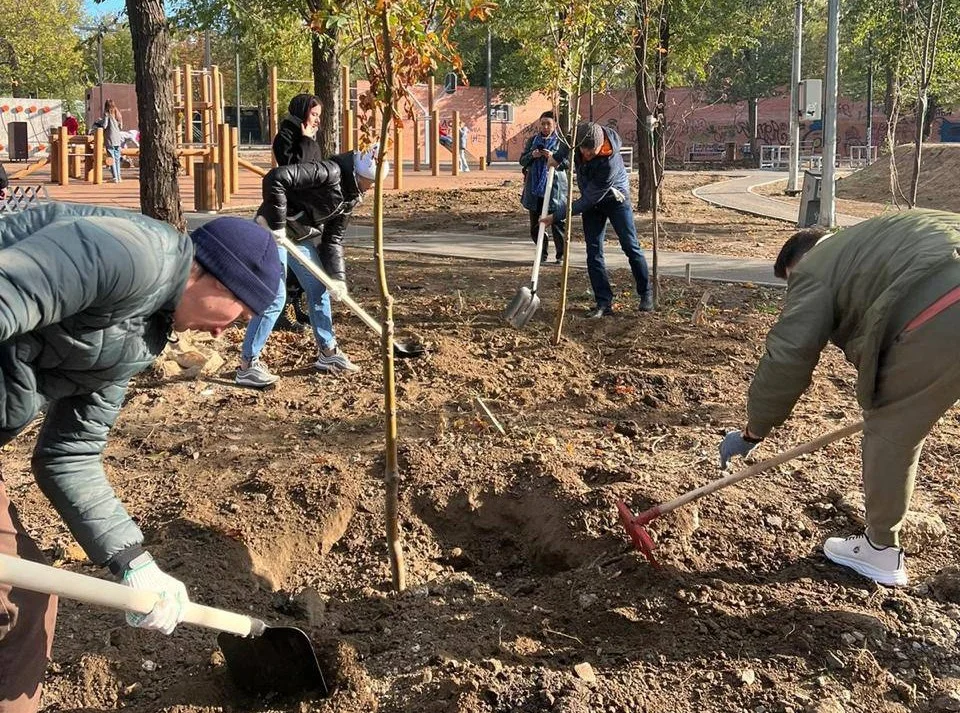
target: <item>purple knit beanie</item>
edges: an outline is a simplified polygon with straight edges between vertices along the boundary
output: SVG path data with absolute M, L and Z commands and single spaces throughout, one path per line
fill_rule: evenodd
M 262 314 L 276 298 L 283 272 L 276 243 L 269 231 L 251 221 L 237 217 L 220 217 L 202 225 L 191 233 L 196 261 L 208 272 L 232 292 L 236 298 L 257 314 Z

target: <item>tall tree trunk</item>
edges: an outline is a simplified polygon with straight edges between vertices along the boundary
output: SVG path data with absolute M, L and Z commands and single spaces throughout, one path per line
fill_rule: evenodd
M 177 178 L 179 168 L 176 153 L 175 118 L 173 90 L 168 71 L 172 65 L 167 23 L 163 0 L 126 0 L 134 57 L 140 135 L 140 173 L 150 179 L 140 181 L 140 196 L 141 210 L 144 214 L 171 223 L 182 231 L 185 227 Z
M 894 110 L 894 102 L 896 87 L 896 74 L 892 63 L 888 63 L 885 69 L 885 83 L 884 106 L 884 112 L 889 124 L 889 120 Z
M 652 205 L 652 198 L 656 183 L 654 169 L 655 163 L 654 138 L 649 129 L 651 123 L 650 118 L 655 113 L 649 104 L 649 77 L 646 64 L 649 41 L 649 0 L 635 0 L 635 31 L 633 48 L 634 64 L 634 83 L 637 120 L 638 154 L 637 158 L 638 172 L 638 195 L 635 209 L 640 212 L 650 212 Z
M 339 61 L 336 50 L 337 29 L 326 29 L 323 35 L 313 33 L 312 38 L 312 64 L 314 79 L 314 93 L 321 100 L 322 108 L 319 127 L 316 139 L 324 156 L 333 155 L 337 145 L 337 118 L 339 114 L 339 96 L 340 82 Z

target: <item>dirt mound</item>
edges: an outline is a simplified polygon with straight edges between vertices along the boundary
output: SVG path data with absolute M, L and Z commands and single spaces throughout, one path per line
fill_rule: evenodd
M 960 182 L 956 181 L 960 173 L 960 144 L 925 144 L 923 148 L 918 196 L 918 207 L 939 209 L 960 212 Z M 890 175 L 891 169 L 889 157 L 884 156 L 872 165 L 838 181 L 837 195 L 841 198 L 885 204 L 891 203 Z M 912 172 L 914 146 L 902 144 L 895 149 L 896 166 L 902 193 L 908 193 Z M 900 198 L 899 203 L 904 204 L 904 200 Z

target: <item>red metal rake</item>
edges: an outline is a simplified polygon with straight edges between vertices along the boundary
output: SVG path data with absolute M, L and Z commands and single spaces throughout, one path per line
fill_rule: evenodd
M 645 528 L 651 521 L 684 505 L 747 478 L 789 461 L 801 455 L 813 452 L 833 442 L 859 432 L 863 429 L 864 422 L 860 421 L 828 433 L 735 473 L 716 480 L 666 503 L 654 506 L 635 516 L 623 500 L 618 500 L 616 504 L 620 521 L 636 549 L 642 552 L 651 564 L 656 567 L 660 566 L 654 555 L 655 542 Z

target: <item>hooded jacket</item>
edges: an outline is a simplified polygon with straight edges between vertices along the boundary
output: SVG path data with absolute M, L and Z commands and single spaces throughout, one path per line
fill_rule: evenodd
M 163 223 L 132 212 L 79 204 L 51 203 L 0 219 L 0 444 L 7 444 L 45 408 L 45 414 L 31 462 L 34 478 L 92 561 L 101 565 L 120 552 L 143 541 L 142 533 L 124 509 L 105 476 L 101 460 L 109 432 L 118 415 L 130 378 L 148 367 L 163 350 L 194 258 L 191 238 Z
M 345 267 L 343 255 L 343 239 L 352 211 L 362 198 L 354 170 L 358 153 L 351 151 L 333 156 L 324 161 L 282 166 L 273 169 L 264 177 L 262 185 L 263 201 L 259 211 L 271 229 L 276 230 L 286 225 L 294 234 L 295 239 L 305 239 L 311 235 L 311 228 L 319 231 L 318 250 L 324 271 L 333 279 L 345 280 Z
M 304 163 L 321 161 L 323 157 L 320 147 L 316 140 L 303 134 L 301 120 L 288 114 L 279 125 L 277 134 L 271 146 L 278 165 L 282 166 L 297 163 Z
M 912 210 L 867 220 L 821 240 L 790 272 L 782 313 L 766 339 L 766 348 L 748 392 L 748 430 L 760 438 L 784 422 L 809 383 L 824 347 L 832 341 L 858 370 L 856 394 L 861 408 L 868 410 L 873 407 L 882 352 L 912 317 L 960 283 L 960 214 L 930 210 Z

